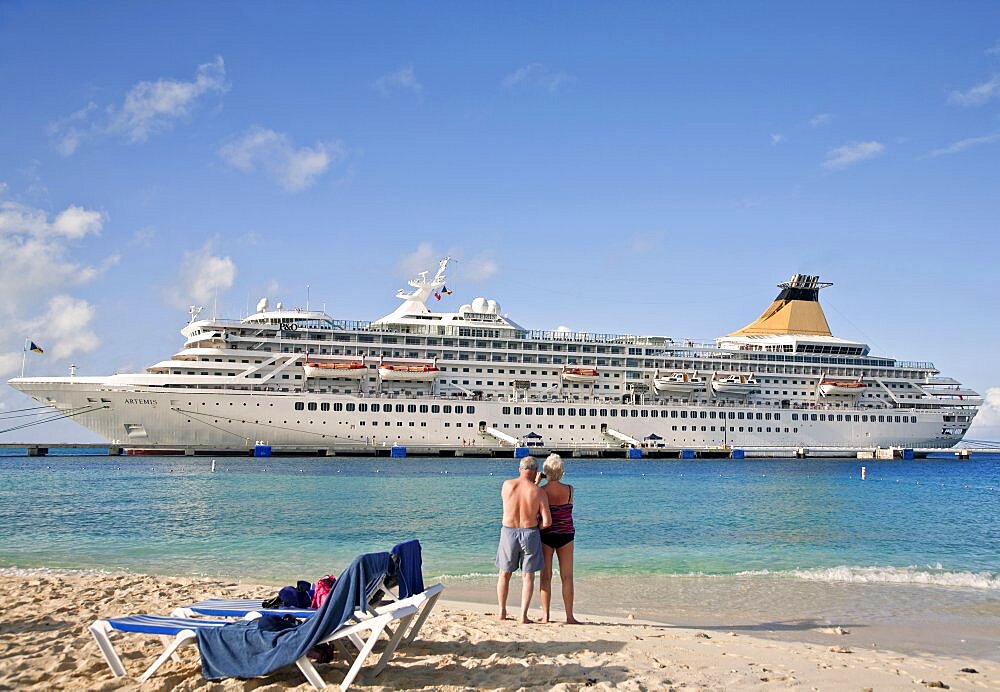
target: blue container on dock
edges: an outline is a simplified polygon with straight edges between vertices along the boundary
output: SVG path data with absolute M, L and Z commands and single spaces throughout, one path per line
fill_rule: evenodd
M 272 447 L 269 445 L 261 445 L 259 444 L 254 447 L 254 458 L 267 458 L 272 457 Z
M 696 458 L 695 451 L 691 449 L 682 449 L 680 455 L 680 459 L 684 459 L 689 460 Z
M 731 459 L 741 460 L 745 458 L 745 451 L 742 449 L 732 449 L 731 452 Z
M 634 447 L 630 447 L 627 451 L 627 459 L 642 459 L 643 453 L 641 448 Z
M 526 447 L 522 447 L 518 446 L 520 447 L 515 447 L 514 454 L 514 459 L 520 459 L 526 457 L 530 455 L 530 448 Z
M 902 448 L 902 460 L 914 460 L 914 450 L 911 448 Z
M 407 455 L 405 446 L 395 445 L 391 447 L 390 454 L 390 458 L 406 458 Z

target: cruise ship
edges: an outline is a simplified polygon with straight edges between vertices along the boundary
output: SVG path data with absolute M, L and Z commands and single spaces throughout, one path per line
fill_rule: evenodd
M 451 313 L 434 310 L 446 293 L 446 257 L 433 275 L 423 271 L 395 296 L 401 301 L 392 313 L 372 322 L 337 320 L 322 311 L 286 308 L 262 298 L 254 313 L 240 320 L 200 319 L 200 309 L 193 306 L 180 351 L 140 373 L 93 377 L 19 377 L 9 384 L 119 446 L 149 449 L 251 450 L 259 445 L 330 453 L 391 446 L 441 450 L 473 447 L 484 454 L 523 446 L 579 452 L 617 448 L 700 449 L 812 449 L 949 448 L 962 439 L 982 402 L 980 395 L 943 375 L 929 362 L 912 362 L 871 355 L 868 345 L 833 336 L 819 301 L 820 290 L 831 285 L 812 275 L 794 274 L 761 316 L 745 327 L 707 343 L 661 337 L 526 329 L 504 314 L 496 301 L 478 297 Z

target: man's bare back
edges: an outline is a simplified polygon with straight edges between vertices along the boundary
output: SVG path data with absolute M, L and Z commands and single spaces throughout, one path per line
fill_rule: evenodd
M 503 507 L 502 525 L 509 528 L 548 528 L 551 524 L 551 517 L 547 497 L 528 474 L 522 472 L 518 478 L 504 481 L 501 492 Z M 539 516 L 541 516 L 541 525 L 539 526 Z

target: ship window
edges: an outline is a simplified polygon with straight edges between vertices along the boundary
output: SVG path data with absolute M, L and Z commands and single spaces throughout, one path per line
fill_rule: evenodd
M 650 413 L 651 417 L 653 417 L 655 418 L 659 416 L 659 411 L 655 409 L 652 409 Z
M 350 412 L 355 410 L 355 404 L 353 403 L 347 403 L 345 406 L 345 410 Z
M 744 420 L 744 414 L 743 412 L 739 412 L 737 415 L 738 419 L 742 420 L 743 418 Z
M 558 408 L 557 411 L 557 415 L 558 415 L 562 416 L 566 414 L 565 408 Z
M 578 414 L 579 416 L 583 416 L 587 415 L 586 413 L 586 409 L 582 408 L 581 408 L 579 409 L 578 410 Z
M 515 415 L 519 415 L 523 412 L 521 407 L 514 407 L 513 411 Z M 503 407 L 503 413 L 506 415 L 511 413 L 510 407 Z
M 818 418 L 817 414 L 810 414 L 811 418 L 812 421 L 816 421 Z
M 615 409 L 610 409 L 609 413 L 610 415 L 610 417 L 617 417 L 618 413 L 619 412 Z
M 598 414 L 597 409 L 590 409 L 589 411 L 589 415 L 592 416 L 597 416 Z
M 379 412 L 381 407 L 379 403 L 374 403 L 372 404 L 371 405 L 371 411 L 374 412 Z M 337 406 L 336 404 L 335 407 Z M 338 410 L 340 409 L 335 409 Z
M 368 404 L 364 403 L 360 403 L 362 404 L 358 404 L 358 411 L 361 412 L 367 412 L 368 410 Z M 328 411 L 328 405 L 329 404 L 325 404 L 326 407 L 327 405 L 327 409 L 323 409 Z
M 673 410 L 671 411 L 670 412 L 670 417 L 673 418 L 677 418 L 679 414 L 678 415 L 678 411 L 674 410 Z
M 576 409 L 572 408 L 569 408 L 567 411 L 567 415 L 571 416 L 575 416 L 576 414 Z
M 709 414 L 710 419 L 716 419 L 717 415 L 715 411 L 710 411 Z
M 894 422 L 900 422 L 900 418 L 899 416 L 895 416 L 894 418 Z
M 333 410 L 336 411 L 342 411 L 343 409 L 343 404 L 339 403 L 334 403 L 333 406 Z
M 774 420 L 780 420 L 781 418 L 781 414 L 779 413 L 775 413 L 774 416 Z
M 798 420 L 799 418 L 798 414 L 794 413 L 791 414 L 791 419 L 794 420 Z
M 916 416 L 911 416 L 910 418 L 910 422 L 912 423 L 916 423 L 917 421 L 917 420 Z
M 413 404 L 409 405 L 407 405 L 407 412 L 412 413 L 418 412 L 417 411 L 417 406 Z
M 439 413 L 441 409 L 439 405 L 431 405 L 431 413 Z
M 853 421 L 855 422 L 859 422 L 860 420 L 860 416 L 858 415 L 854 415 L 853 417 Z
M 681 411 L 680 412 L 680 417 L 683 418 L 687 418 L 687 411 L 685 410 Z M 740 415 L 740 418 L 744 417 L 743 416 L 742 412 Z
M 606 417 L 608 414 L 608 410 L 606 409 L 600 409 L 600 411 L 599 415 L 603 417 Z
M 878 418 L 878 422 L 883 423 L 881 422 L 885 422 L 885 417 L 884 415 L 880 415 Z
M 819 420 L 822 421 L 826 421 L 826 414 L 819 414 Z
M 645 417 L 644 418 L 649 416 L 649 411 L 645 410 L 641 410 L 640 415 L 641 413 L 641 417 Z
M 308 410 L 313 411 L 317 410 L 318 407 L 316 402 L 309 402 L 308 405 Z
M 294 407 L 295 410 L 304 410 L 304 403 L 302 402 L 295 402 Z
M 630 416 L 633 417 L 638 417 L 638 410 L 634 409 L 633 408 L 630 412 Z

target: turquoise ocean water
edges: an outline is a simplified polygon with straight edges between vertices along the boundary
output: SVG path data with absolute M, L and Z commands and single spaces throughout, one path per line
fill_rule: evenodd
M 790 460 L 646 461 L 568 460 L 566 481 L 576 486 L 576 569 L 581 601 L 596 609 L 678 620 L 705 617 L 705 609 L 754 622 L 790 620 L 807 605 L 819 620 L 877 618 L 898 623 L 918 609 L 938 612 L 942 621 L 971 625 L 988 649 L 1000 642 L 1000 457 L 980 456 L 966 463 L 949 458 L 910 461 Z M 427 577 L 443 577 L 454 592 L 490 598 L 500 511 L 498 485 L 516 469 L 512 460 L 327 458 L 255 459 L 218 457 L 213 474 L 211 458 L 54 456 L 45 458 L 0 457 L 0 567 L 126 570 L 154 574 L 220 576 L 279 583 L 337 572 L 360 552 L 383 550 L 412 536 L 422 540 Z M 868 467 L 869 480 L 860 481 L 861 465 Z

